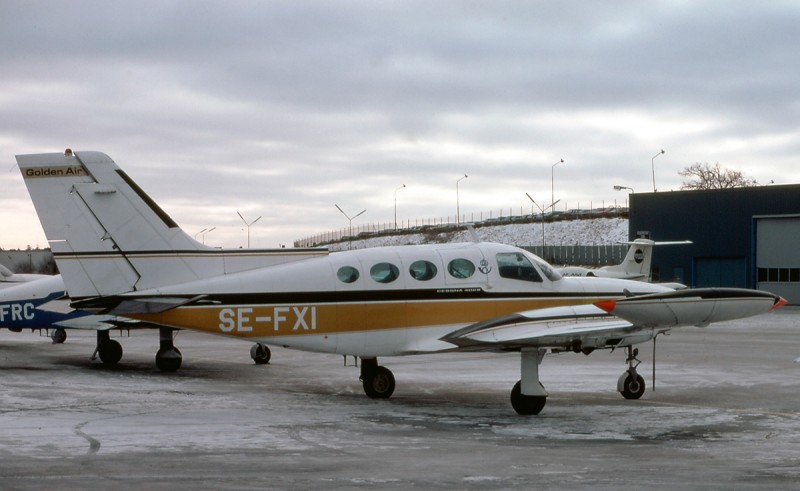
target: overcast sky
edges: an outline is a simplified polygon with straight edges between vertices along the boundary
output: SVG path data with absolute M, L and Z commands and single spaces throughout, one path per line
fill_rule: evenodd
M 246 246 L 247 235 L 237 211 L 250 221 L 263 216 L 251 229 L 252 247 L 273 247 L 349 224 L 334 203 L 352 215 L 367 209 L 353 224 L 393 223 L 396 195 L 398 220 L 455 217 L 457 179 L 460 211 L 468 217 L 532 209 L 525 192 L 549 206 L 552 191 L 560 209 L 625 203 L 626 191 L 613 191 L 615 183 L 643 192 L 653 191 L 653 162 L 658 192 L 679 189 L 683 179 L 677 172 L 698 161 L 741 171 L 763 184 L 799 183 L 800 109 L 800 2 L 700 1 L 644 2 L 461 1 L 329 2 L 24 1 L 2 0 L 0 10 L 0 248 L 47 245 L 15 162 L 14 154 L 62 151 L 66 148 L 106 152 L 191 235 L 215 226 L 205 237 L 206 244 L 228 247 Z

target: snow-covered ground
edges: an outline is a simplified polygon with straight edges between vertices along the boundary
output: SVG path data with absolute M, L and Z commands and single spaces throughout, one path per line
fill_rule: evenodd
M 544 224 L 544 237 L 546 245 L 599 245 L 614 244 L 628 240 L 628 220 L 624 218 L 598 218 L 594 219 L 558 221 Z M 474 229 L 480 240 L 520 246 L 542 245 L 542 223 L 528 224 L 511 224 L 479 227 Z M 463 231 L 433 234 L 423 233 L 374 237 L 352 241 L 352 249 L 358 248 L 450 242 L 469 242 L 473 240 L 469 231 Z M 345 241 L 328 245 L 329 249 L 333 251 L 348 250 L 349 242 Z

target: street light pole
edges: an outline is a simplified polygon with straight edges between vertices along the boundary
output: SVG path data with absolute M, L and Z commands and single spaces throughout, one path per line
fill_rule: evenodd
M 665 150 L 661 149 L 656 155 L 652 157 L 651 162 L 651 166 L 653 185 L 653 192 L 657 191 L 655 183 L 654 170 L 654 159 L 660 155 L 665 153 Z
M 630 194 L 635 192 L 633 188 L 631 187 L 624 186 L 618 185 L 614 185 L 613 188 L 614 190 L 619 191 L 625 189 L 630 190 Z M 626 206 L 629 206 L 629 201 L 626 197 Z
M 250 226 L 256 223 L 263 216 L 260 216 L 251 222 L 249 223 L 245 220 L 241 214 L 237 211 L 237 213 L 245 224 L 247 228 L 247 244 L 248 250 L 250 247 Z
M 395 229 L 396 231 L 398 227 L 397 224 L 397 192 L 407 186 L 404 183 L 403 185 L 397 188 L 394 192 L 394 217 Z
M 204 232 L 202 234 L 202 243 L 205 244 L 205 235 L 216 229 L 216 227 L 212 227 L 212 228 L 205 230 L 204 228 Z
M 529 199 L 540 211 L 542 215 L 542 256 L 544 256 L 545 248 L 545 228 L 544 224 L 545 220 L 545 212 L 549 209 L 554 208 L 555 204 L 557 204 L 560 200 L 555 201 L 548 206 L 543 208 L 526 192 L 526 195 Z
M 348 219 L 349 223 L 349 249 L 352 249 L 352 220 L 356 218 L 362 214 L 366 212 L 366 208 L 354 216 L 352 218 L 345 213 L 338 205 L 339 204 L 335 204 L 335 207 Z
M 551 207 L 554 202 L 555 202 L 554 197 L 554 167 L 560 163 L 564 163 L 564 159 L 563 158 L 558 161 L 552 165 L 551 170 Z
M 468 177 L 467 173 L 466 175 L 465 173 L 464 177 L 460 178 L 456 181 L 457 199 L 457 224 L 461 223 L 460 222 L 460 213 L 459 194 L 459 186 L 458 186 L 460 181 Z

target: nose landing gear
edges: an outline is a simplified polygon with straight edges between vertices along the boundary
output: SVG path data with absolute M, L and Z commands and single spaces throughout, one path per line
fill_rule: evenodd
M 639 399 L 644 393 L 646 389 L 645 379 L 639 374 L 636 369 L 641 362 L 637 357 L 639 352 L 638 348 L 632 348 L 632 346 L 627 346 L 627 357 L 626 361 L 630 367 L 623 373 L 618 380 L 617 389 L 625 399 Z

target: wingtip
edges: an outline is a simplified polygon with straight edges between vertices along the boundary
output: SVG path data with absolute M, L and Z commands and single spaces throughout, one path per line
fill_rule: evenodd
M 613 311 L 616 306 L 617 302 L 616 300 L 602 300 L 604 301 L 595 302 L 594 305 L 599 308 L 609 313 Z

